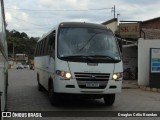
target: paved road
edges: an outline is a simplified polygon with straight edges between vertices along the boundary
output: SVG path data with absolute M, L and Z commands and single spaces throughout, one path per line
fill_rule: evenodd
M 160 93 L 149 92 L 143 91 L 139 89 L 123 89 L 121 94 L 116 95 L 116 100 L 114 105 L 110 107 L 106 106 L 104 106 L 103 99 L 95 100 L 69 100 L 67 101 L 63 100 L 63 103 L 57 107 L 51 106 L 49 100 L 47 92 L 39 92 L 37 88 L 37 84 L 36 79 L 34 75 L 34 71 L 28 69 L 20 70 L 10 69 L 9 72 L 9 79 L 8 100 L 8 111 L 156 111 L 160 111 Z M 79 119 L 92 120 L 94 119 L 97 120 L 97 119 L 108 120 L 106 119 L 115 120 L 119 119 L 122 120 L 127 118 L 122 117 L 118 118 L 114 117 L 106 117 L 108 118 L 102 117 L 71 117 L 65 117 L 65 120 Z M 160 118 L 152 117 L 154 118 L 149 117 L 145 118 L 146 117 L 136 117 L 135 119 L 138 120 L 157 120 Z M 51 118 L 35 118 L 35 120 L 52 120 L 53 118 L 49 117 Z M 64 119 L 63 117 L 57 117 L 53 119 L 59 120 Z M 16 120 L 19 118 L 9 118 L 6 120 Z M 22 120 L 27 120 L 32 118 L 22 118 Z M 133 117 L 131 117 L 127 119 L 134 119 Z M 87 116 L 87 113 L 83 113 L 86 114 Z M 96 112 L 94 113 L 97 114 Z

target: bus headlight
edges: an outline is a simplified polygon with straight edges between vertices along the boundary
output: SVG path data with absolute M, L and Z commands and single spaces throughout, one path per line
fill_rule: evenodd
M 65 76 L 68 80 L 69 79 L 71 78 L 71 74 L 70 73 L 66 73 Z
M 112 77 L 113 80 L 119 80 L 121 77 L 122 79 L 123 73 L 119 72 L 120 73 L 114 73 Z
M 72 73 L 68 72 L 61 70 L 56 70 L 56 74 L 62 77 L 66 80 L 69 80 L 71 78 L 71 74 Z

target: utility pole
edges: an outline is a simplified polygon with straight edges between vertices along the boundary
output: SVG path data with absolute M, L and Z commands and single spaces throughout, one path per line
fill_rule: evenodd
M 115 8 L 115 4 L 113 8 L 112 6 L 111 12 L 114 12 L 114 19 L 115 17 L 115 11 L 116 13 Z
M 114 19 L 115 17 L 115 4 L 113 9 L 114 13 Z
M 119 21 L 119 15 L 121 14 L 117 14 L 117 21 Z
M 12 66 L 14 66 L 15 59 L 14 54 L 14 40 L 13 43 L 13 62 Z
M 13 43 L 13 60 L 14 58 L 14 41 Z

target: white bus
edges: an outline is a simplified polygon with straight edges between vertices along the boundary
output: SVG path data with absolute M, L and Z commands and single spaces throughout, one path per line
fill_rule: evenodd
M 119 46 L 115 36 L 114 35 L 111 30 L 108 29 L 104 26 L 97 24 L 90 23 L 70 22 L 63 22 L 58 25 L 52 30 L 42 37 L 38 42 L 36 47 L 35 56 L 35 70 L 37 78 L 39 90 L 43 90 L 44 87 L 49 93 L 49 97 L 52 105 L 55 105 L 60 101 L 58 100 L 64 96 L 74 95 L 78 97 L 97 98 L 104 98 L 105 105 L 112 105 L 115 100 L 115 94 L 121 92 L 122 84 L 122 73 L 123 69 L 122 64 L 122 60 Z
M 4 7 L 3 0 L 0 0 L 0 104 L 1 112 L 4 111 L 6 111 L 6 104 L 7 94 L 8 78 L 8 60 L 7 62 L 8 55 L 7 48 L 6 33 L 6 27 L 5 20 Z

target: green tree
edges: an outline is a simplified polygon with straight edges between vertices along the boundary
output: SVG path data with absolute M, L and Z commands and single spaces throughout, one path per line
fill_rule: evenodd
M 8 49 L 8 53 L 12 55 L 13 55 L 13 51 L 15 55 L 16 54 L 20 53 L 23 54 L 27 54 L 30 59 L 33 59 L 34 55 L 34 51 L 35 51 L 36 44 L 39 38 L 35 37 L 37 38 L 31 37 L 29 38 L 27 34 L 24 32 L 21 33 L 15 30 L 10 31 L 8 30 L 7 29 L 7 33 Z

